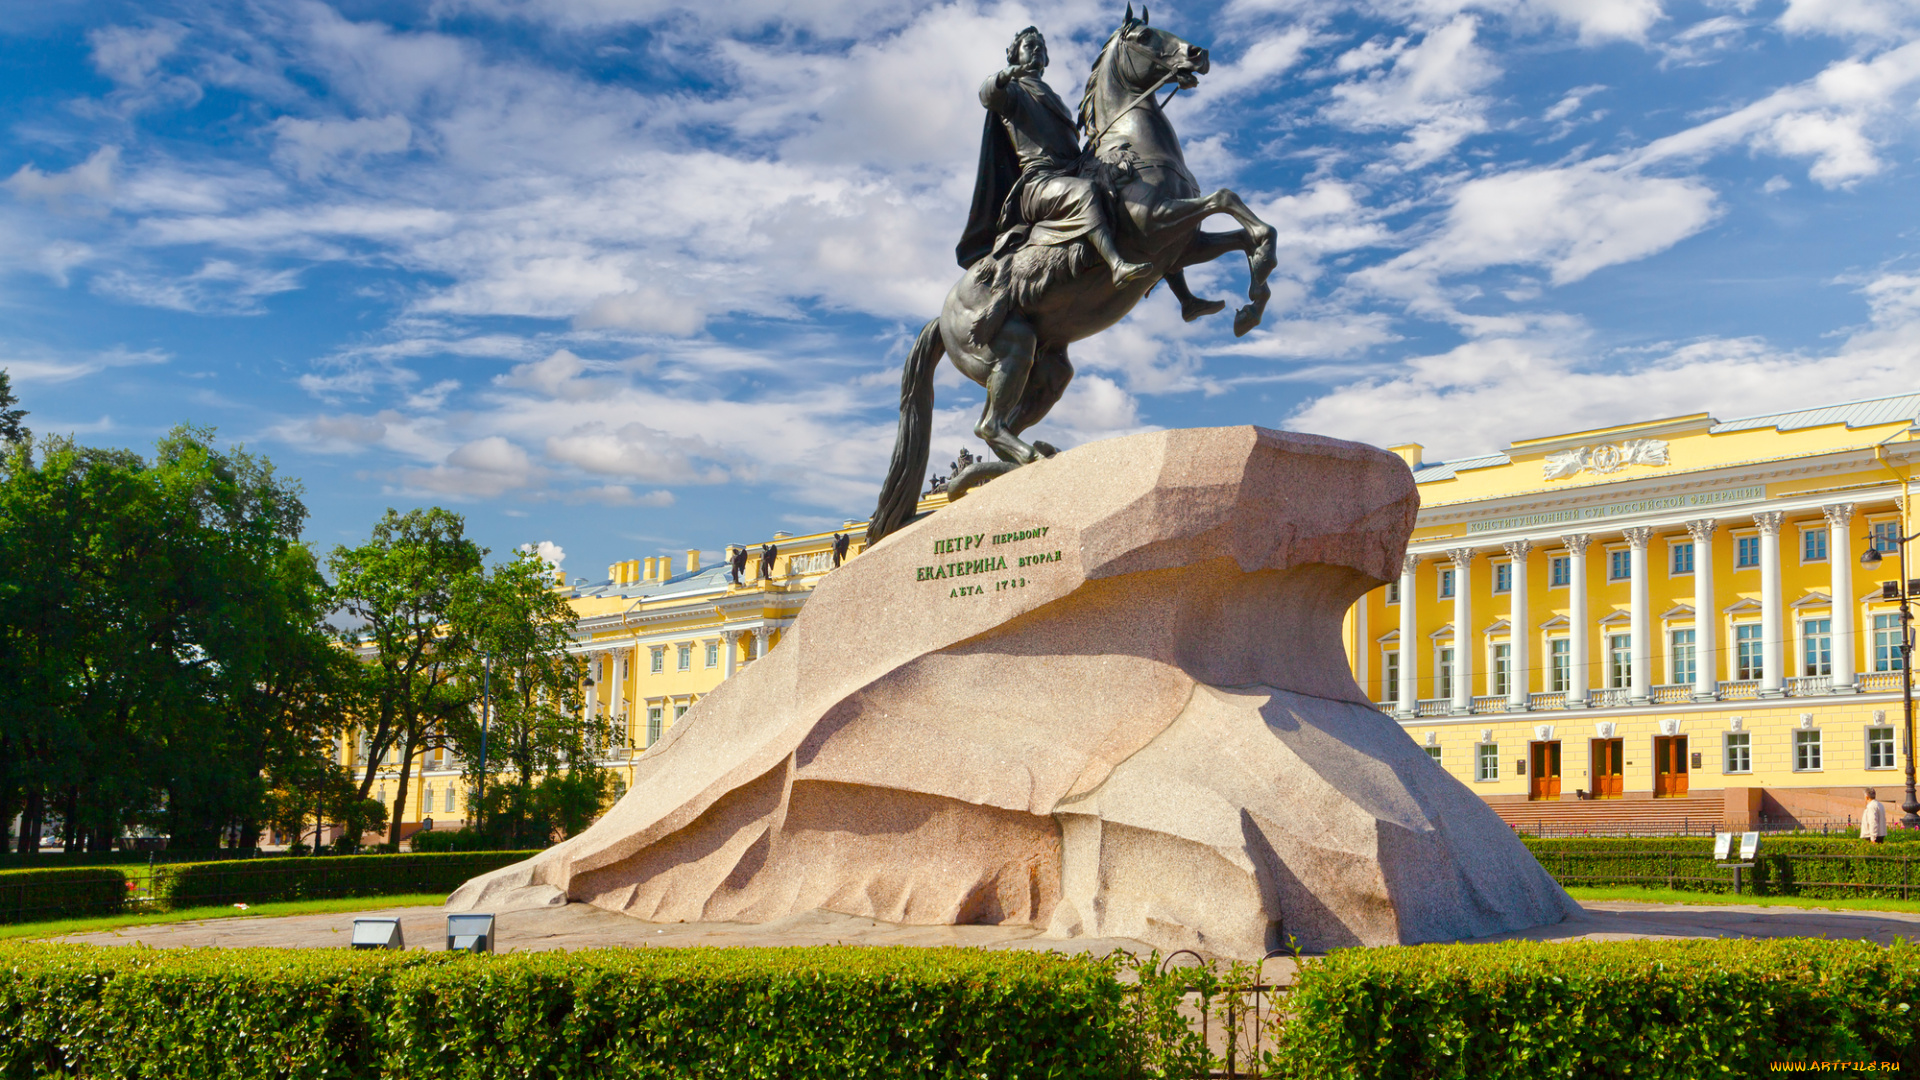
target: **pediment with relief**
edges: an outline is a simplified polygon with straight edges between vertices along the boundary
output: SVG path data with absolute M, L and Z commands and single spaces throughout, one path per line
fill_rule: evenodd
M 1631 439 L 1621 443 L 1578 447 L 1548 455 L 1543 462 L 1544 479 L 1551 480 L 1569 478 L 1584 472 L 1610 474 L 1630 465 L 1664 466 L 1668 464 L 1668 442 L 1656 439 Z

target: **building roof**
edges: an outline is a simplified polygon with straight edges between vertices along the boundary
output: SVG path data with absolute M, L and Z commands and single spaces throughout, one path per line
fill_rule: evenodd
M 1751 417 L 1715 424 L 1709 431 L 1713 434 L 1770 427 L 1783 431 L 1844 423 L 1849 428 L 1883 424 L 1920 418 L 1920 393 L 1904 394 Z
M 1850 428 L 1874 426 L 1903 421 L 1920 421 L 1920 393 L 1902 394 L 1749 417 L 1724 422 L 1710 421 L 1709 433 L 1714 435 L 1741 431 L 1771 428 L 1782 432 L 1829 425 L 1843 424 Z M 1417 483 L 1453 479 L 1458 471 L 1508 464 L 1512 460 L 1507 453 L 1494 453 L 1445 461 L 1424 462 L 1413 471 Z
M 607 580 L 574 588 L 574 595 L 583 598 L 621 597 L 631 599 L 658 599 L 699 594 L 705 592 L 725 592 L 729 578 L 729 567 L 725 562 L 690 573 L 684 573 L 664 581 L 640 581 L 616 586 Z

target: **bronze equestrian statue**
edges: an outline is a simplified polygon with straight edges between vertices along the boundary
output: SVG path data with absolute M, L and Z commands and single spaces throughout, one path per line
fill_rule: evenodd
M 928 456 L 935 372 L 943 355 L 988 393 L 976 431 L 999 459 L 975 465 L 949 483 L 950 496 L 1056 451 L 1019 438 L 1059 401 L 1073 375 L 1066 346 L 1118 323 L 1160 280 L 1167 280 L 1189 320 L 1219 311 L 1225 305 L 1193 298 L 1180 271 L 1237 251 L 1249 258 L 1249 303 L 1234 314 L 1234 333 L 1242 336 L 1259 324 L 1271 292 L 1266 281 L 1275 266 L 1275 232 L 1227 188 L 1202 197 L 1155 91 L 1166 84 L 1192 89 L 1209 69 L 1208 51 L 1133 16 L 1131 5 L 1096 60 L 1076 118 L 1041 78 L 1048 60 L 1043 36 L 1032 26 L 1020 31 L 1007 51 L 1008 66 L 983 83 L 979 97 L 988 111 L 970 220 L 955 253 L 966 272 L 949 292 L 939 317 L 923 326 L 904 364 L 898 434 L 886 482 L 867 533 L 870 546 L 912 518 Z M 1202 231 L 1202 220 L 1225 213 L 1241 227 L 1225 232 Z

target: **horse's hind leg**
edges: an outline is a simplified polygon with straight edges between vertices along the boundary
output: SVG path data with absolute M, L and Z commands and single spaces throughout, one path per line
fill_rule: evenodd
M 1039 351 L 1028 380 L 1025 394 L 1011 425 L 1015 434 L 1023 432 L 1044 418 L 1061 398 L 1074 374 L 1065 346 L 1048 346 Z M 1051 456 L 1058 451 L 1049 444 L 1035 440 L 1032 445 L 1045 456 Z
M 987 400 L 975 432 L 1001 460 L 1019 465 L 1029 464 L 1042 454 L 1017 436 L 1021 428 L 1017 423 L 1027 396 L 1030 377 L 1035 367 L 1036 337 L 1030 325 L 1016 314 L 1008 317 L 992 343 L 993 365 L 983 384 L 987 392 Z

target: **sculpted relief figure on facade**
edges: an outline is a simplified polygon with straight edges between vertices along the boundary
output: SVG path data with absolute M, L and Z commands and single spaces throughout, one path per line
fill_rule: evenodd
M 1552 480 L 1573 477 L 1584 471 L 1599 474 L 1609 474 L 1629 465 L 1663 466 L 1668 464 L 1668 443 L 1662 440 L 1650 439 L 1633 439 L 1621 443 L 1577 448 L 1549 454 L 1543 463 L 1544 480 Z

